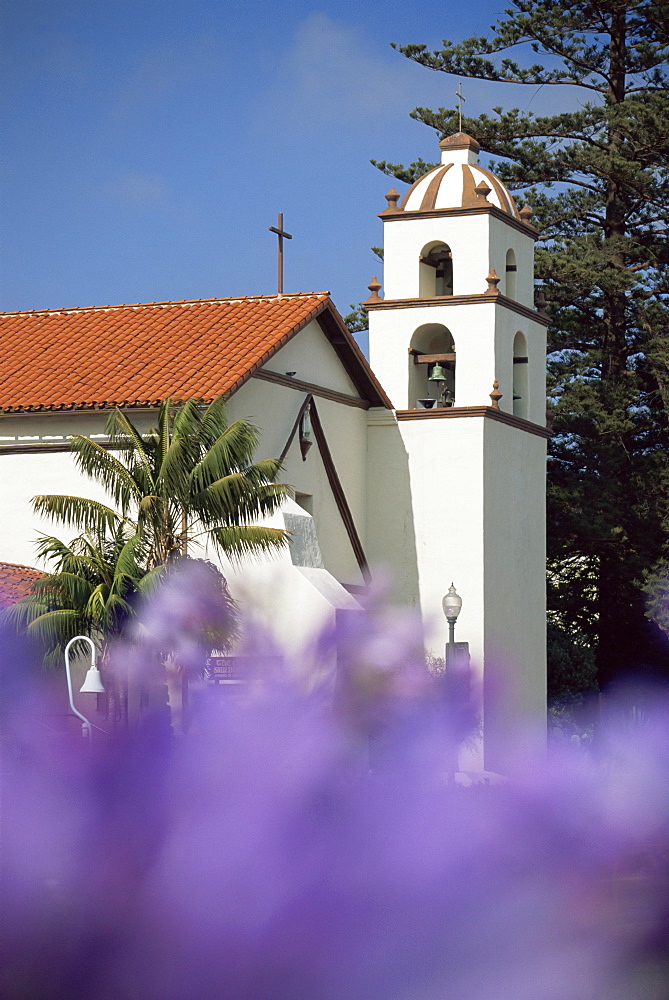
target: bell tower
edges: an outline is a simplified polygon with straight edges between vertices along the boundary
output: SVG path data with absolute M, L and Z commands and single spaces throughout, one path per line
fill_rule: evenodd
M 483 725 L 483 740 L 470 761 L 472 768 L 503 771 L 512 736 L 525 726 L 541 740 L 546 720 L 545 635 L 545 462 L 546 458 L 545 313 L 534 304 L 533 247 L 537 234 L 529 207 L 519 210 L 501 180 L 478 163 L 480 147 L 469 135 L 458 133 L 440 141 L 441 163 L 411 185 L 403 198 L 392 188 L 386 196 L 388 207 L 379 214 L 384 226 L 384 298 L 374 278 L 368 299 L 370 364 L 396 408 L 392 416 L 370 411 L 369 435 L 371 468 L 368 531 L 370 557 L 390 568 L 400 600 L 420 609 L 428 652 L 442 657 L 448 630 L 440 603 L 452 580 L 463 601 L 456 639 L 468 642 Z

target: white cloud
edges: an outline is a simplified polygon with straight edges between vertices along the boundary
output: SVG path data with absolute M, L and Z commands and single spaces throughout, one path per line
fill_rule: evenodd
M 280 62 L 277 85 L 265 99 L 265 105 L 279 121 L 298 122 L 301 127 L 327 126 L 356 128 L 396 122 L 398 115 L 404 116 L 416 105 L 435 108 L 456 106 L 457 77 L 427 70 L 386 47 L 379 48 L 379 39 L 372 39 L 362 30 L 333 20 L 323 12 L 311 14 L 301 23 Z M 573 88 L 533 88 L 510 85 L 495 85 L 485 81 L 467 79 L 462 81 L 465 98 L 465 114 L 491 113 L 492 106 L 528 108 L 536 114 L 549 114 L 578 106 L 583 97 L 572 92 Z
M 288 112 L 292 116 L 315 123 L 345 115 L 352 116 L 356 125 L 405 109 L 412 99 L 411 93 L 417 89 L 414 82 L 415 67 L 388 48 L 388 56 L 379 56 L 376 43 L 367 39 L 363 31 L 334 21 L 324 13 L 313 13 L 299 26 L 291 45 L 282 58 L 280 66 L 280 78 L 283 82 L 274 90 L 270 100 L 274 111 L 282 117 Z

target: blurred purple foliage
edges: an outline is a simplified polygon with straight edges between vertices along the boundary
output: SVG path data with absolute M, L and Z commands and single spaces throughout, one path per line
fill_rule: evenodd
M 442 687 L 424 671 L 412 626 L 374 610 L 321 637 L 311 654 L 322 659 L 336 645 L 340 654 L 336 686 L 308 690 L 288 672 L 269 675 L 234 698 L 205 691 L 187 736 L 174 740 L 161 724 L 94 743 L 91 753 L 38 725 L 40 686 L 11 684 L 11 710 L 5 709 L 3 823 L 3 997 L 8 1000 L 501 1000 L 657 1000 L 664 996 L 661 960 L 666 941 L 669 810 L 669 704 L 659 691 L 644 718 L 634 717 L 624 699 L 601 726 L 592 751 L 569 747 L 548 759 L 521 761 L 512 780 L 502 786 L 456 787 L 447 780 L 455 747 L 475 723 L 465 683 Z

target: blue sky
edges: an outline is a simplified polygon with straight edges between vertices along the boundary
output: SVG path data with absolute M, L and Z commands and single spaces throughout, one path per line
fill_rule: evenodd
M 448 4 L 426 0 L 418 4 L 389 0 L 313 4 L 292 0 L 280 3 L 189 0 L 6 0 L 0 5 L 1 87 L 3 106 L 0 308 L 9 310 L 268 293 L 276 292 L 276 239 L 267 230 L 280 210 L 293 240 L 286 244 L 285 291 L 330 291 L 341 313 L 366 295 L 371 274 L 381 269 L 368 248 L 383 241 L 378 218 L 390 181 L 369 164 L 370 156 L 397 162 L 438 158 L 435 133 L 407 117 L 414 105 L 453 106 L 458 80 L 417 66 L 392 50 L 389 42 L 423 42 L 436 48 L 443 37 L 457 39 L 486 32 L 503 3 Z M 478 113 L 498 103 L 547 111 L 547 94 L 465 80 L 466 112 Z

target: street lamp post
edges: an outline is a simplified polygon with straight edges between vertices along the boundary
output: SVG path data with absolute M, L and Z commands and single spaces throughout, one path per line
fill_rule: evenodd
M 442 603 L 442 607 L 448 623 L 449 629 L 449 637 L 447 649 L 446 664 L 453 659 L 455 644 L 455 624 L 462 607 L 462 598 L 457 594 L 453 582 L 449 588 L 448 592 L 443 598 Z
M 86 728 L 90 746 L 92 735 L 92 723 L 75 707 L 73 696 L 70 659 L 70 650 L 74 643 L 81 641 L 87 642 L 91 648 L 91 663 L 79 692 L 88 693 L 104 693 L 105 691 L 99 671 L 96 666 L 95 661 L 96 652 L 94 642 L 87 636 L 80 635 L 74 637 L 67 643 L 64 654 L 70 707 L 74 715 L 82 720 L 82 728 Z
M 452 582 L 448 591 L 442 600 L 442 607 L 449 626 L 449 639 L 445 649 L 445 674 L 446 688 L 451 706 L 451 711 L 456 713 L 461 706 L 462 688 L 462 677 L 460 669 L 461 664 L 456 660 L 455 631 L 455 624 L 462 607 L 462 599 L 457 593 Z M 447 763 L 447 779 L 450 784 L 455 784 L 458 768 L 458 749 L 457 744 L 453 743 L 448 754 Z

